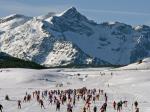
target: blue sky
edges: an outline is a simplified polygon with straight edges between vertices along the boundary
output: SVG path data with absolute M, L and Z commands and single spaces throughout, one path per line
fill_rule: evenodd
M 56 12 L 58 13 L 63 11 L 73 6 L 77 8 L 77 10 L 86 16 L 90 19 L 94 20 L 99 23 L 106 21 L 118 21 L 123 22 L 129 24 L 135 25 L 142 24 L 150 25 L 150 0 L 0 0 L 0 17 L 1 17 L 16 13 L 21 14 L 23 14 L 29 16 L 34 16 L 43 15 L 49 12 Z

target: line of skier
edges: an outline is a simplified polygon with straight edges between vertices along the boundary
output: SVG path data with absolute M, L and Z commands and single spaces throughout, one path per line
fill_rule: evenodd
M 106 112 L 108 107 L 108 103 L 111 101 L 108 102 L 108 97 L 107 93 L 104 92 L 104 90 L 98 89 L 88 89 L 85 87 L 82 88 L 78 89 L 56 90 L 46 90 L 42 91 L 38 90 L 34 91 L 31 93 L 30 94 L 26 92 L 25 96 L 20 100 L 18 100 L 18 109 L 21 109 L 23 104 L 24 103 L 28 103 L 33 100 L 37 102 L 38 102 L 39 106 L 41 109 L 45 109 L 44 101 L 48 101 L 49 103 L 49 105 L 55 105 L 56 107 L 56 111 L 61 111 L 61 106 L 67 105 L 66 106 L 66 111 L 69 112 L 73 112 L 73 108 L 77 105 L 77 102 L 82 101 L 84 102 L 84 105 L 81 112 L 87 112 L 91 111 L 96 112 Z M 113 101 L 112 104 L 112 108 L 117 112 L 122 112 L 123 108 L 127 108 L 128 104 L 128 101 L 124 100 L 126 101 L 118 101 L 120 102 Z M 139 112 L 138 103 L 136 100 L 134 104 L 133 104 L 135 107 L 134 112 Z M 103 102 L 103 104 L 99 107 L 95 105 L 97 100 Z M 2 112 L 3 107 L 0 103 L 0 111 Z M 91 105 L 94 104 L 94 107 Z M 100 100 L 103 99 L 105 100 Z M 8 98 L 8 95 L 7 96 Z

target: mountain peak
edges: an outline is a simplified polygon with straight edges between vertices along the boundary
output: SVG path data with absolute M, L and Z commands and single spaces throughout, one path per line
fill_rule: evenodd
M 70 8 L 63 12 L 62 15 L 68 14 L 72 13 L 70 14 L 75 13 L 79 13 L 75 7 L 70 7 Z
M 87 20 L 87 19 L 84 15 L 80 14 L 80 11 L 79 13 L 75 7 L 72 7 L 70 8 L 59 15 L 60 16 L 66 18 L 74 19 L 81 20 Z

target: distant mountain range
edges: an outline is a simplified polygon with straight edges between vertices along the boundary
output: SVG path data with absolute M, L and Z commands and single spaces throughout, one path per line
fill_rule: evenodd
M 22 15 L 16 14 L 5 17 L 0 19 L 0 50 L 13 56 L 21 59 L 33 61 L 39 64 L 44 65 L 50 67 L 55 67 L 73 65 L 82 66 L 80 65 L 95 66 L 99 66 L 122 65 L 126 65 L 135 62 L 139 60 L 150 56 L 150 26 L 142 25 L 134 27 L 133 26 L 118 22 L 105 22 L 101 24 L 97 24 L 97 23 L 88 19 L 83 15 L 78 12 L 75 7 L 71 7 L 71 8 L 67 10 L 60 14 L 49 13 L 44 16 L 34 17 L 29 17 Z

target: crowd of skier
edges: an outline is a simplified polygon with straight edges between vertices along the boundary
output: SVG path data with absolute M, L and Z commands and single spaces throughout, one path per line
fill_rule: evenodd
M 122 112 L 123 110 L 124 109 L 128 107 L 128 101 L 120 101 L 118 102 L 114 100 L 115 101 L 108 101 L 108 94 L 101 89 L 88 89 L 85 87 L 78 89 L 56 90 L 45 90 L 43 91 L 37 90 L 30 93 L 26 92 L 24 97 L 21 99 L 17 101 L 18 109 L 21 109 L 24 104 L 25 103 L 29 103 L 32 101 L 38 102 L 39 108 L 43 109 L 47 109 L 46 108 L 44 104 L 46 101 L 49 105 L 49 107 L 53 104 L 56 108 L 55 112 L 56 111 L 62 112 L 61 107 L 62 106 L 66 106 L 66 112 L 77 112 L 75 109 L 78 103 L 82 101 L 84 104 L 83 108 L 82 106 L 80 112 L 106 112 L 108 109 L 108 102 L 110 107 L 111 106 L 115 112 Z M 136 101 L 132 105 L 134 112 L 139 112 L 138 102 Z M 10 99 L 8 95 L 6 95 L 5 99 L 9 101 Z M 3 108 L 3 107 L 0 103 L 0 111 L 2 112 Z M 102 102 L 98 105 L 95 104 L 98 104 L 95 102 Z

